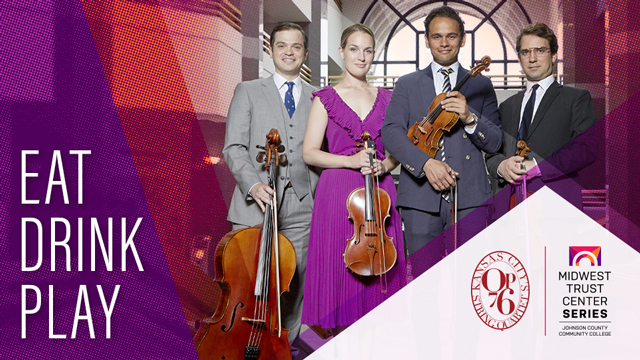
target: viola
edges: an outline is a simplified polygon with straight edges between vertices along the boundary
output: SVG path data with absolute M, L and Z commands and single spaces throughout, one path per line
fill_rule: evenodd
M 525 200 L 525 199 L 534 193 L 527 191 L 526 174 L 522 179 L 521 183 L 518 186 L 517 184 L 515 193 L 511 196 L 510 201 L 510 210 Z M 530 148 L 529 148 L 524 140 L 519 140 L 516 145 L 518 149 L 515 154 L 526 159 L 528 158 L 528 152 L 530 152 Z M 524 169 L 524 164 L 521 164 L 522 169 Z
M 221 298 L 216 310 L 212 317 L 203 321 L 194 339 L 199 359 L 238 359 L 253 360 L 280 359 L 291 360 L 291 353 L 288 338 L 288 330 L 282 328 L 280 298 L 281 292 L 288 291 L 296 266 L 296 252 L 290 240 L 278 232 L 277 198 L 275 192 L 265 207 L 264 220 L 263 225 L 236 230 L 225 235 L 216 248 L 215 263 L 215 278 L 222 290 Z M 272 129 L 267 137 L 264 153 L 260 153 L 256 159 L 260 162 L 265 161 L 265 166 L 269 175 L 268 185 L 275 190 L 276 171 L 280 162 L 286 162 L 286 155 L 278 155 L 284 150 L 277 130 Z
M 434 159 L 439 146 L 439 142 L 445 131 L 449 132 L 456 123 L 459 117 L 458 113 L 446 111 L 442 109 L 441 102 L 447 97 L 447 93 L 441 93 L 435 97 L 430 106 L 428 115 L 424 117 L 420 123 L 416 122 L 408 131 L 407 135 L 411 141 L 423 151 Z M 481 60 L 479 64 L 472 68 L 454 87 L 453 91 L 459 91 L 466 83 L 471 78 L 476 76 L 483 71 L 487 69 L 491 62 L 491 58 L 485 55 Z
M 377 276 L 385 273 L 394 266 L 397 260 L 397 252 L 391 238 L 387 236 L 385 229 L 385 222 L 390 216 L 390 198 L 386 190 L 378 188 L 377 181 L 373 176 L 374 170 L 374 159 L 373 154 L 369 154 L 369 159 L 371 170 L 370 174 L 365 175 L 365 186 L 356 189 L 351 192 L 347 200 L 347 206 L 350 218 L 354 224 L 354 234 L 348 241 L 344 254 L 345 265 L 353 272 L 362 276 Z M 370 134 L 365 131 L 362 135 L 364 149 L 370 148 L 375 149 L 375 143 L 370 140 Z

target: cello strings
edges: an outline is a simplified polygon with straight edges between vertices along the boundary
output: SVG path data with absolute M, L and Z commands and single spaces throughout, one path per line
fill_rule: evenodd
M 265 275 L 263 285 L 260 319 L 262 321 L 261 326 L 266 328 L 271 336 L 269 324 L 267 321 L 267 309 L 269 298 L 269 287 L 270 281 L 273 241 L 274 223 L 277 209 L 275 207 L 273 203 L 273 196 L 270 194 L 270 203 L 266 205 L 270 212 L 265 214 L 265 220 L 267 223 L 267 234 L 263 237 L 267 241 L 267 245 L 265 248 L 266 253 L 264 254 L 266 258 L 264 272 Z M 272 179 L 275 179 L 275 172 L 276 168 L 273 166 L 275 161 L 275 152 L 272 152 L 272 156 L 269 169 L 269 184 L 272 185 Z M 257 343 L 260 343 L 263 333 L 262 331 L 258 333 Z
M 261 289 L 256 297 L 253 319 L 259 321 L 261 318 L 262 309 L 261 311 L 264 289 L 264 280 L 261 285 Z M 253 322 L 252 325 L 251 335 L 249 341 L 249 346 L 256 346 L 259 342 L 258 338 L 260 333 L 256 328 L 255 322 Z M 269 223 L 263 223 L 263 228 L 262 232 L 261 241 L 264 241 L 264 233 L 269 231 L 268 230 Z M 257 269 L 259 273 L 260 272 L 264 273 L 264 267 L 260 267 Z M 270 210 L 267 205 L 265 211 L 267 215 Z M 263 256 L 260 252 L 259 257 Z M 262 249 L 261 245 L 259 248 Z
M 260 343 L 262 332 L 258 330 L 258 326 L 261 326 L 261 321 L 265 318 L 264 309 L 266 300 L 268 300 L 268 296 L 265 296 L 268 285 L 268 273 L 265 269 L 269 268 L 269 263 L 268 259 L 263 252 L 263 248 L 271 249 L 269 246 L 264 247 L 260 246 L 259 257 L 263 257 L 264 261 L 262 263 L 263 265 L 257 269 L 256 279 L 259 277 L 257 273 L 262 273 L 262 277 L 261 288 L 255 300 L 252 327 L 249 340 L 249 346 L 256 346 Z M 271 221 L 267 221 L 271 216 L 271 208 L 269 204 L 265 204 L 265 213 L 262 232 L 261 241 L 267 241 L 266 244 L 268 245 L 268 234 L 270 233 Z M 270 177 L 272 172 L 273 167 L 268 166 Z M 268 165 L 273 161 L 272 160 L 268 164 Z
M 266 253 L 264 255 L 266 259 L 265 266 L 263 270 L 265 275 L 264 278 L 265 280 L 262 285 L 263 289 L 261 293 L 261 298 L 260 314 L 259 319 L 262 321 L 261 326 L 265 327 L 267 318 L 267 307 L 269 296 L 268 290 L 269 289 L 271 262 L 272 236 L 273 229 L 272 226 L 272 213 L 273 209 L 269 203 L 268 205 L 270 210 L 268 215 L 269 219 L 267 227 L 267 233 L 264 237 L 264 240 L 267 241 L 267 245 L 265 248 Z M 258 338 L 257 342 L 259 343 L 261 340 L 263 332 L 262 331 L 258 333 Z M 265 220 L 268 218 L 265 216 Z

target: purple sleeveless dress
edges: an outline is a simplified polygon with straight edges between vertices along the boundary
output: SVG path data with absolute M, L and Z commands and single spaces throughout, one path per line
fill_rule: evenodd
M 387 294 L 381 292 L 385 277 L 363 277 L 352 273 L 346 268 L 343 257 L 347 242 L 354 234 L 354 225 L 348 218 L 348 211 L 346 207 L 347 198 L 354 189 L 364 186 L 364 178 L 359 170 L 347 169 L 324 169 L 317 185 L 310 231 L 302 317 L 302 324 L 320 325 L 324 328 L 349 325 L 353 323 L 402 287 L 406 282 L 403 236 L 400 216 L 395 207 L 396 191 L 391 175 L 387 174 L 380 178 L 379 186 L 389 194 L 391 201 L 390 217 L 386 222 L 386 234 L 392 238 L 398 254 L 398 260 L 395 266 L 386 273 Z M 314 93 L 314 98 L 319 97 L 328 113 L 328 123 L 326 133 L 329 153 L 344 155 L 352 155 L 356 153 L 356 143 L 364 131 L 368 131 L 376 145 L 377 158 L 381 160 L 385 158 L 380 133 L 387 106 L 391 96 L 391 91 L 379 88 L 373 108 L 363 121 L 358 116 L 340 97 L 332 87 L 327 87 Z

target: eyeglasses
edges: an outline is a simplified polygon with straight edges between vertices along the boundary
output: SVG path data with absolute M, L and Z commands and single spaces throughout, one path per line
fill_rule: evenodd
M 550 50 L 548 47 L 539 47 L 535 48 L 521 49 L 518 53 L 521 57 L 525 57 L 529 56 L 532 52 L 536 54 L 537 55 L 542 55 L 546 53 L 546 52 Z

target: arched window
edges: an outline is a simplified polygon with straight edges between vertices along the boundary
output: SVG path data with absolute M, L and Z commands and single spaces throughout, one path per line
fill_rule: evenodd
M 451 6 L 459 12 L 465 24 L 466 44 L 460 51 L 459 60 L 462 66 L 466 68 L 472 67 L 484 55 L 490 56 L 492 60 L 490 71 L 484 74 L 494 77 L 493 81 L 495 88 L 506 88 L 510 87 L 505 75 L 520 75 L 521 71 L 515 50 L 515 37 L 521 28 L 531 21 L 518 0 L 504 0 L 499 2 L 477 1 L 473 3 L 465 1 L 426 1 L 415 4 L 390 0 L 373 2 L 363 17 L 362 22 L 373 28 L 379 45 L 371 74 L 378 76 L 400 76 L 425 67 L 432 61 L 431 52 L 426 48 L 424 39 L 425 31 L 423 23 L 429 11 L 443 5 Z M 520 86 L 518 79 L 511 79 L 511 86 Z M 505 24 L 504 29 L 497 24 Z

